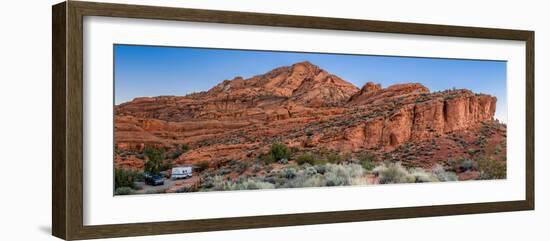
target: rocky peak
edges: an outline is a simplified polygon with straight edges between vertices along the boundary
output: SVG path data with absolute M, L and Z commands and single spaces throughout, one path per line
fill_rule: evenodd
M 251 99 L 259 97 L 284 97 L 308 106 L 327 106 L 342 105 L 348 100 L 350 96 L 358 91 L 357 87 L 350 83 L 334 75 L 307 61 L 296 63 L 290 66 L 279 67 L 264 74 L 254 76 L 247 79 L 240 77 L 236 77 L 231 80 L 226 80 L 206 92 L 209 99 L 225 99 L 246 98 Z

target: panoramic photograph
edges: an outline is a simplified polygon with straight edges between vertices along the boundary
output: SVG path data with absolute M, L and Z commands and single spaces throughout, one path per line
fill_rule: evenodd
M 114 180 L 113 195 L 124 195 L 324 187 L 364 185 L 412 184 L 506 179 L 507 165 L 507 110 L 506 61 L 317 53 L 154 46 L 115 44 L 114 49 Z

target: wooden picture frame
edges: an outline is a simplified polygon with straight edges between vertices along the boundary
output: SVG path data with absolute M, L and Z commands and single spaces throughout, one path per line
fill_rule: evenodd
M 52 165 L 52 232 L 54 236 L 68 240 L 195 232 L 318 224 L 438 216 L 528 210 L 534 210 L 534 47 L 534 32 L 530 31 L 393 22 L 316 17 L 205 10 L 71 1 L 67 1 L 53 6 L 52 24 L 53 28 L 52 55 L 53 62 L 52 73 L 53 134 Z M 83 51 L 83 16 L 104 16 L 120 18 L 136 18 L 183 21 L 306 28 L 408 34 L 525 41 L 526 45 L 525 53 L 526 59 L 526 154 L 525 158 L 526 172 L 525 200 L 467 204 L 445 205 L 311 213 L 191 220 L 88 226 L 83 224 Z

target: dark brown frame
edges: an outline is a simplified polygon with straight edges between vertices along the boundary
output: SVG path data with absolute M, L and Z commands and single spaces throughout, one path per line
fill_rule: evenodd
M 52 125 L 52 232 L 54 236 L 68 240 L 179 233 L 302 225 L 406 218 L 528 210 L 534 210 L 534 31 L 454 26 L 377 21 L 316 17 L 205 10 L 86 2 L 68 1 L 52 6 L 52 12 L 52 78 L 53 82 L 52 91 L 53 116 Z M 467 204 L 428 206 L 295 214 L 242 217 L 143 223 L 88 226 L 83 225 L 83 51 L 83 16 L 101 16 L 220 23 L 324 29 L 459 37 L 526 41 L 526 74 L 526 187 L 525 200 Z

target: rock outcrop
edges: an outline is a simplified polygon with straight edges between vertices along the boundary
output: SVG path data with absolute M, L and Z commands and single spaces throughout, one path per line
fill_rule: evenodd
M 163 147 L 169 149 L 182 144 L 190 145 L 191 150 L 177 157 L 178 163 L 193 163 L 201 161 L 220 161 L 232 159 L 253 160 L 266 151 L 273 142 L 281 142 L 298 149 L 321 148 L 343 152 L 358 152 L 368 150 L 373 152 L 388 153 L 407 143 L 417 143 L 480 128 L 481 123 L 493 121 L 497 101 L 495 97 L 483 94 L 476 94 L 464 89 L 432 92 L 420 83 L 397 84 L 385 88 L 370 81 L 360 89 L 352 84 L 308 62 L 302 62 L 290 66 L 277 68 L 265 74 L 246 79 L 239 77 L 224 81 L 207 91 L 183 96 L 167 96 L 138 98 L 115 107 L 115 146 L 118 152 L 131 151 L 140 151 L 147 146 Z M 139 163 L 135 159 L 129 160 L 117 156 L 120 163 Z

